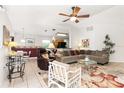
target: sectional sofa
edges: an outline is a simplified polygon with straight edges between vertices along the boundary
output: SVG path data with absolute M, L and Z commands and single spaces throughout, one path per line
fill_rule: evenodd
M 57 49 L 56 58 L 56 60 L 61 62 L 68 63 L 72 63 L 78 61 L 80 59 L 84 59 L 87 55 L 89 58 L 90 59 L 95 61 L 99 64 L 102 64 L 103 65 L 108 63 L 109 61 L 109 56 L 106 51 L 91 50 L 81 50 L 67 49 Z

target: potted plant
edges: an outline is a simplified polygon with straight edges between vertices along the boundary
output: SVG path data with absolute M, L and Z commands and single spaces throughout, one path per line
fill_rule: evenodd
M 115 52 L 115 50 L 113 50 L 113 48 L 115 45 L 116 44 L 112 42 L 108 34 L 105 36 L 105 40 L 102 42 L 105 44 L 105 48 L 102 49 L 107 52 L 109 56 Z

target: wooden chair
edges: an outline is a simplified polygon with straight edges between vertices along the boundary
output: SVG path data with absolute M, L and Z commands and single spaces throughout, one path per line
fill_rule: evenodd
M 63 88 L 61 87 L 66 88 L 79 88 L 81 85 L 81 68 L 74 69 L 72 68 L 71 67 L 69 64 L 62 63 L 60 62 L 54 61 L 49 63 L 48 79 L 48 87 L 51 88 L 58 87 Z

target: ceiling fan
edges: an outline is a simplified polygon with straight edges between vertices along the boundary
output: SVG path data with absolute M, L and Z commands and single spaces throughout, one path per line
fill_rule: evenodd
M 62 21 L 62 22 L 66 22 L 66 21 L 70 20 L 76 23 L 80 22 L 79 21 L 79 18 L 87 18 L 91 15 L 87 14 L 83 15 L 78 15 L 79 12 L 81 8 L 77 6 L 73 6 L 75 7 L 72 7 L 72 13 L 70 15 L 63 13 L 59 13 L 59 15 L 70 17 L 67 19 Z

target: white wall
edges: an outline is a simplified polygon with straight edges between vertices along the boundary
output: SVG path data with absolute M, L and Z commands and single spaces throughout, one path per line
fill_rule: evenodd
M 6 56 L 8 52 L 8 48 L 3 46 L 2 44 L 3 42 L 3 25 L 6 25 L 9 30 L 11 31 L 11 27 L 7 14 L 4 12 L 0 11 L 0 88 L 3 82 L 3 79 L 7 79 L 7 74 L 6 70 L 7 72 L 7 68 L 8 67 L 4 68 L 6 63 Z
M 116 6 L 112 8 L 111 8 L 96 15 L 88 19 L 84 20 L 83 21 L 81 25 L 84 27 L 80 28 L 81 30 L 82 35 L 81 35 L 77 33 L 78 36 L 75 36 L 76 39 L 73 44 L 77 41 L 80 39 L 81 40 L 83 38 L 89 38 L 90 40 L 90 49 L 94 49 L 97 50 L 95 49 L 101 50 L 104 46 L 103 42 L 104 40 L 105 35 L 108 34 L 109 34 L 112 41 L 116 43 L 115 47 L 114 50 L 115 48 L 115 53 L 111 56 L 110 61 L 113 62 L 124 62 L 124 35 L 123 37 L 124 33 L 124 6 Z M 94 28 L 90 31 L 87 31 L 87 27 L 90 27 L 91 26 Z M 71 46 L 75 47 L 73 45 Z
M 79 43 L 80 43 L 80 38 L 82 33 L 81 30 L 83 29 L 79 29 L 79 28 L 75 26 L 71 26 L 70 29 L 69 34 L 70 32 L 70 46 L 71 44 L 70 48 L 77 48 Z
M 14 36 L 15 38 L 16 43 L 17 41 L 17 46 L 25 46 L 26 44 L 21 42 L 21 39 L 31 38 L 35 40 L 35 46 L 43 46 L 42 41 L 43 40 L 48 40 L 52 41 L 52 37 L 55 36 L 56 33 L 59 32 L 65 33 L 69 33 L 69 32 L 68 28 L 64 27 L 60 25 L 59 27 L 57 24 L 55 28 L 57 29 L 54 31 L 53 32 L 51 27 L 45 28 L 49 31 L 45 32 L 44 30 L 46 29 L 42 28 L 36 28 L 35 30 L 35 27 L 28 28 L 28 26 L 26 29 L 26 26 L 24 31 L 18 30 L 13 31 Z

